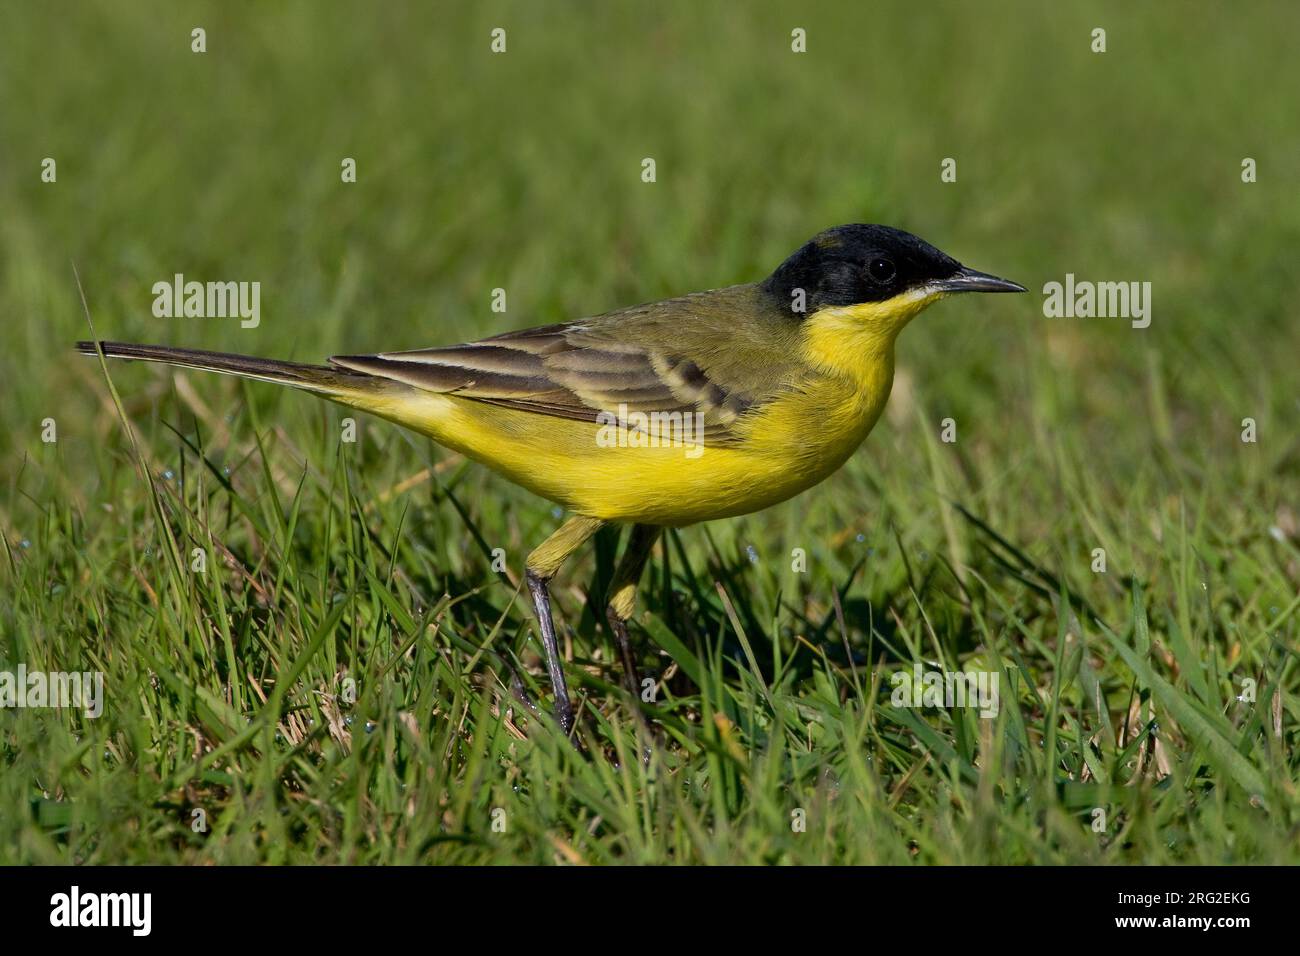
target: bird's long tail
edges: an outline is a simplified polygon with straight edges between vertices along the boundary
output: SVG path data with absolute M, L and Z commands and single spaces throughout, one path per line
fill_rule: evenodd
M 391 390 L 396 383 L 383 378 L 336 367 L 287 362 L 237 354 L 205 351 L 164 346 L 101 341 L 98 346 L 107 357 L 147 361 L 227 374 L 285 385 L 309 391 L 348 404 L 366 404 L 361 399 Z M 76 342 L 76 349 L 83 354 L 97 355 L 96 343 L 92 341 Z

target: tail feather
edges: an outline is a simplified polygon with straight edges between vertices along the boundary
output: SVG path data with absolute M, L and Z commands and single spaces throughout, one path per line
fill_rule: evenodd
M 341 397 L 379 390 L 391 384 L 379 377 L 338 367 L 306 364 L 266 359 L 252 356 L 163 346 L 101 341 L 97 344 L 106 357 L 146 361 L 227 374 L 285 385 L 328 396 Z M 96 341 L 78 341 L 75 348 L 83 354 L 97 355 Z

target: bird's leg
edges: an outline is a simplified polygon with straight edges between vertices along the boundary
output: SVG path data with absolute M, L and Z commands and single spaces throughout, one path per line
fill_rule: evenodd
M 620 653 L 626 684 L 634 699 L 640 695 L 639 678 L 627 631 L 627 623 L 634 610 L 638 582 L 656 541 L 662 532 L 661 526 L 638 524 L 631 529 L 629 540 L 608 592 L 606 615 Z
M 541 713 L 537 705 L 532 699 L 524 685 L 522 680 L 516 668 L 509 661 L 504 661 L 503 664 L 509 673 L 512 692 L 517 700 L 525 706 L 536 716 L 540 717 Z
M 530 554 L 526 560 L 525 575 L 538 621 L 548 670 L 556 698 L 556 715 L 566 735 L 572 730 L 574 715 L 563 670 L 550 607 L 548 584 L 565 560 L 603 525 L 603 520 L 574 515 Z

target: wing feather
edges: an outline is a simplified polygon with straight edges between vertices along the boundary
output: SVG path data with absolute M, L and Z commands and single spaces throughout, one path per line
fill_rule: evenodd
M 475 342 L 438 348 L 330 358 L 330 362 L 342 368 L 390 378 L 418 388 L 553 417 L 594 422 L 602 412 L 687 413 L 703 416 L 705 441 L 723 445 L 739 440 L 734 427 L 751 412 L 794 383 L 796 338 L 789 317 L 770 307 L 755 286 L 740 286 L 639 307 L 575 322 L 510 332 Z

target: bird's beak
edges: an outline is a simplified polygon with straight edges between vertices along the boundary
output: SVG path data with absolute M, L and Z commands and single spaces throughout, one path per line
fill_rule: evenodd
M 949 293 L 972 292 L 1027 292 L 1026 288 L 1015 282 L 962 266 L 953 276 L 934 282 L 933 287 L 940 291 Z

